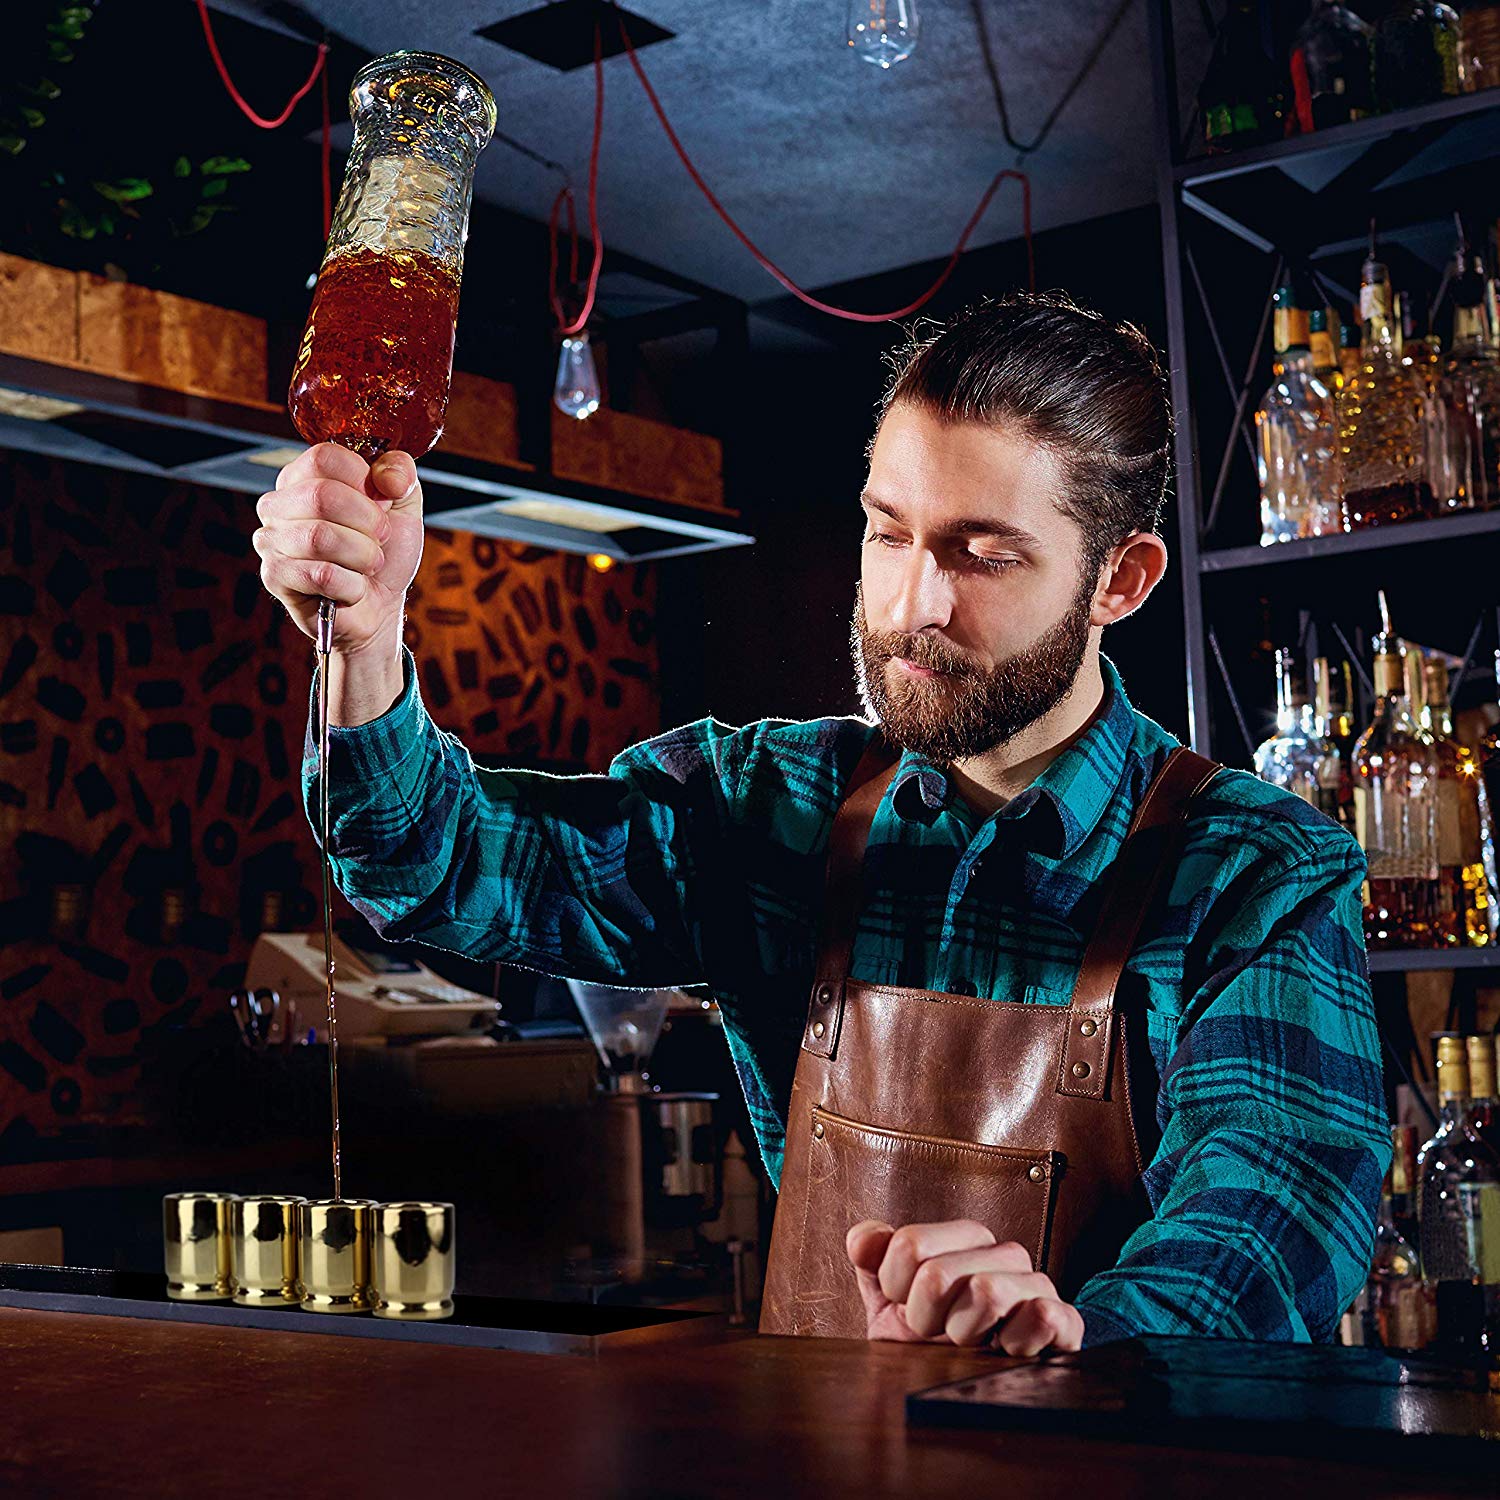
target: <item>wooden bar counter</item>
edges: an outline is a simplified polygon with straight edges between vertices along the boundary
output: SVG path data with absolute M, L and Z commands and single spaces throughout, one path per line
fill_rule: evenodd
M 695 1342 L 625 1348 L 583 1358 L 0 1308 L 0 1495 L 78 1497 L 307 1496 L 772 1496 L 1020 1497 L 1183 1497 L 1463 1494 L 1493 1493 L 1496 1477 L 1114 1443 L 1038 1434 L 907 1430 L 902 1398 L 913 1390 L 995 1368 L 1000 1357 L 941 1346 L 773 1338 L 734 1332 Z

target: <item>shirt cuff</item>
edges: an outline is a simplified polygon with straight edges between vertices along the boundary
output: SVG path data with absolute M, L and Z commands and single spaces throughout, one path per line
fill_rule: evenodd
M 1098 1345 L 1135 1337 L 1137 1333 L 1109 1313 L 1100 1308 L 1084 1305 L 1076 1309 L 1083 1315 L 1085 1327 L 1081 1346 L 1086 1349 Z
M 400 648 L 403 668 L 403 687 L 400 695 L 386 712 L 365 724 L 351 726 L 329 725 L 330 788 L 364 783 L 370 778 L 387 776 L 422 743 L 428 721 L 417 685 L 416 663 L 410 649 L 403 643 Z M 309 714 L 304 753 L 309 775 L 316 775 L 318 760 L 319 695 L 321 663 L 315 661 L 309 693 Z

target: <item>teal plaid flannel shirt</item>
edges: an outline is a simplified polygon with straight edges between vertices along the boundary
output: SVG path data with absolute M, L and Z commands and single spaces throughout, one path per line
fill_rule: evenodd
M 764 720 L 736 729 L 708 717 L 622 750 L 604 776 L 483 769 L 424 709 L 410 652 L 404 649 L 405 691 L 379 720 L 330 730 L 330 851 L 337 884 L 380 934 L 565 977 L 640 987 L 705 982 L 717 998 L 764 1162 L 779 1183 L 789 1099 L 813 973 L 830 825 L 873 727 L 862 719 Z M 1131 956 L 1119 997 L 1143 1023 L 1155 1072 L 1160 1143 L 1143 1179 L 1154 1214 L 1077 1297 L 1089 1343 L 1146 1332 L 1325 1342 L 1365 1277 L 1390 1143 L 1361 925 L 1362 852 L 1350 836 L 1302 801 L 1244 772 L 1224 771 L 1194 805 L 1161 918 Z M 1102 895 L 1100 884 L 1149 781 L 1177 741 L 1132 706 L 1106 658 L 1106 700 L 1094 724 L 1023 792 L 988 817 L 975 812 L 934 764 L 906 751 L 873 821 L 851 974 L 860 980 L 1041 1004 L 1066 1004 Z M 317 837 L 316 718 L 310 713 L 302 773 L 306 807 Z

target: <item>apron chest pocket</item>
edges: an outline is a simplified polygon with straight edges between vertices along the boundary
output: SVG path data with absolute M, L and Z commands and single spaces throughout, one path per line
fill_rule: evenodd
M 1030 1252 L 1035 1269 L 1045 1269 L 1055 1181 L 1060 1169 L 1058 1154 L 1047 1149 L 1019 1149 L 903 1132 L 858 1122 L 814 1105 L 811 1114 L 806 1204 L 809 1220 L 803 1235 L 804 1251 L 812 1249 L 808 1239 L 827 1240 L 843 1260 L 843 1277 L 853 1277 L 842 1246 L 849 1227 L 872 1218 L 895 1226 L 968 1219 L 984 1224 L 1001 1241 L 1016 1241 Z

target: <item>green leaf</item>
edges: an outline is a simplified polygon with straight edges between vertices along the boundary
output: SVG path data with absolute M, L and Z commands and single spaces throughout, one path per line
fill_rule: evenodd
M 112 202 L 124 204 L 151 196 L 154 190 L 150 180 L 138 178 L 124 178 L 113 184 L 95 180 L 92 184 L 95 191 Z
M 205 200 L 222 196 L 228 188 L 227 178 L 221 177 L 214 177 L 204 183 L 201 190 L 201 195 Z
M 42 111 L 28 105 L 22 104 L 19 111 L 24 123 L 34 130 L 45 124 L 46 116 Z
M 99 226 L 102 233 L 106 235 L 113 235 L 116 231 L 117 226 L 115 218 L 107 212 L 102 212 L 99 217 Z
M 75 54 L 63 41 L 55 39 L 48 43 L 48 55 L 54 61 L 62 63 L 69 63 L 74 60 Z
M 61 91 L 60 87 L 50 79 L 43 77 L 33 84 L 24 84 L 18 85 L 19 91 L 28 97 L 49 102 L 53 101 L 60 97 Z
M 0 134 L 0 151 L 12 157 L 19 155 L 27 143 L 24 138 L 13 135 Z
M 206 228 L 212 219 L 214 211 L 211 206 L 204 206 L 197 209 L 190 217 L 188 221 L 187 233 L 194 233 Z
M 185 178 L 192 174 L 192 166 L 190 160 L 185 156 L 179 156 L 174 163 L 173 172 L 176 178 Z
M 211 157 L 200 163 L 200 171 L 207 176 L 215 176 L 246 172 L 252 168 L 246 159 L 219 155 Z

